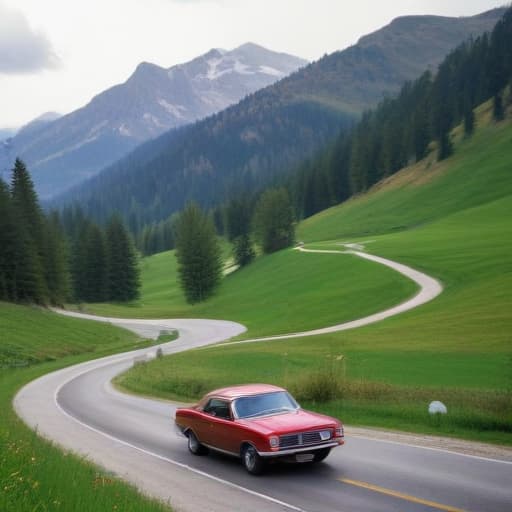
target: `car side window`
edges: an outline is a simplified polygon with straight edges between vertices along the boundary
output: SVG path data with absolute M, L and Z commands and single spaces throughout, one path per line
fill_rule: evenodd
M 220 399 L 212 398 L 207 403 L 203 409 L 203 413 L 204 412 L 213 416 L 218 417 L 224 419 L 231 419 L 231 414 L 230 409 L 229 402 Z

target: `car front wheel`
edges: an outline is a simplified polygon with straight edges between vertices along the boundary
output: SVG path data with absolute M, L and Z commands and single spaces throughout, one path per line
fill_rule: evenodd
M 329 454 L 331 450 L 331 448 L 323 448 L 325 449 L 318 450 L 314 455 L 313 462 L 315 462 L 315 463 L 323 461 Z
M 258 475 L 262 473 L 264 468 L 264 461 L 253 446 L 249 445 L 244 448 L 242 455 L 242 460 L 245 467 L 248 472 L 253 475 Z
M 193 431 L 190 430 L 187 434 L 188 440 L 188 448 L 191 453 L 195 455 L 203 455 L 207 453 L 207 448 L 200 443 Z

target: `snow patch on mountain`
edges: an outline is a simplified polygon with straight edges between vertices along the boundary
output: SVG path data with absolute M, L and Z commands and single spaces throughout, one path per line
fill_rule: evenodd
M 261 65 L 260 64 L 259 69 L 260 72 L 268 75 L 277 77 L 281 78 L 285 76 L 285 73 L 274 68 L 269 66 Z
M 95 135 L 103 129 L 101 128 L 103 128 L 109 124 L 109 122 L 108 120 L 104 120 L 99 123 L 98 123 L 91 128 L 88 133 L 88 137 L 94 136 Z
M 40 165 L 51 161 L 61 157 L 83 147 L 84 146 L 93 142 L 99 138 L 98 133 L 85 139 L 79 142 L 60 151 L 58 151 L 49 155 L 44 158 L 34 162 L 34 166 Z
M 186 116 L 184 114 L 188 109 L 182 105 L 174 105 L 170 103 L 163 99 L 160 99 L 156 102 L 161 106 L 169 113 L 178 119 L 186 119 Z
M 119 134 L 125 137 L 131 137 L 132 135 L 132 133 L 125 123 L 123 123 L 119 126 L 118 130 Z
M 237 59 L 227 56 L 229 57 L 215 58 L 209 59 L 207 62 L 208 68 L 206 74 L 199 77 L 201 78 L 205 78 L 211 81 L 214 81 L 227 74 L 237 73 L 241 75 L 253 75 L 257 73 L 251 66 L 244 63 Z
M 161 120 L 152 114 L 146 112 L 146 113 L 143 114 L 143 119 L 148 123 L 150 123 L 159 128 L 166 128 L 165 124 L 161 122 Z

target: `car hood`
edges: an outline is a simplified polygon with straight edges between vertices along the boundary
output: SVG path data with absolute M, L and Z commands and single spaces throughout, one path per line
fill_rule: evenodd
M 239 423 L 253 429 L 265 434 L 276 434 L 280 435 L 295 432 L 315 430 L 326 428 L 335 428 L 336 422 L 332 418 L 319 414 L 303 410 L 296 410 L 298 411 L 289 412 L 254 418 L 237 420 Z

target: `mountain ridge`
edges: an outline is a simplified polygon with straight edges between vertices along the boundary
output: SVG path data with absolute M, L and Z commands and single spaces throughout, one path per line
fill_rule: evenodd
M 384 52 L 372 43 L 368 48 L 356 45 L 324 57 L 274 84 L 249 95 L 240 102 L 188 128 L 186 135 L 167 134 L 149 148 L 139 147 L 136 155 L 118 162 L 61 200 L 78 200 L 100 221 L 112 209 L 119 210 L 128 219 L 134 219 L 132 227 L 135 231 L 138 224 L 162 219 L 181 208 L 189 200 L 199 201 L 204 207 L 211 207 L 225 199 L 229 191 L 255 190 L 283 176 L 334 138 L 344 126 L 349 126 L 364 110 L 374 106 L 385 97 L 397 93 L 405 81 L 417 78 L 425 69 L 417 70 L 413 64 L 422 60 L 418 54 L 406 53 L 406 63 L 394 57 L 394 44 Z M 424 51 L 430 56 L 430 42 L 438 31 L 440 44 L 434 47 L 437 65 L 452 50 L 466 39 L 491 29 L 506 9 L 497 9 L 484 16 L 465 18 L 421 17 L 422 26 L 432 24 L 430 31 L 417 31 L 417 26 L 408 22 L 409 28 L 403 33 L 395 33 L 393 22 L 372 35 L 374 39 L 392 37 L 405 42 L 418 37 L 428 48 Z
M 0 166 L 12 165 L 13 155 L 24 159 L 31 170 L 39 193 L 44 199 L 92 175 L 130 151 L 142 142 L 158 136 L 167 130 L 197 121 L 225 108 L 258 89 L 274 82 L 306 63 L 304 59 L 286 54 L 274 52 L 252 43 L 230 50 L 212 50 L 188 62 L 165 68 L 149 62 L 141 62 L 124 83 L 115 85 L 97 94 L 84 106 L 47 125 L 36 134 L 20 131 L 0 155 Z

